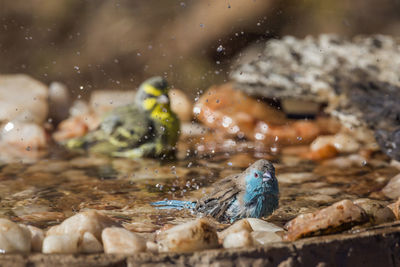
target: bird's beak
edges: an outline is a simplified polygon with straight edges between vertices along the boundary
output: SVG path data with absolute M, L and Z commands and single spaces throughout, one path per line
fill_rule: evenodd
M 265 172 L 263 175 L 263 182 L 267 182 L 268 180 L 272 178 L 270 173 L 269 172 Z
M 168 104 L 169 102 L 169 97 L 167 95 L 163 94 L 157 97 L 157 103 L 160 104 Z

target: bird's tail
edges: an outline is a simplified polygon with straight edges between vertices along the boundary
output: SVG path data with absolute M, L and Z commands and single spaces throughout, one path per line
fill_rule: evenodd
M 155 206 L 158 209 L 176 209 L 180 210 L 185 209 L 194 209 L 196 205 L 196 202 L 190 201 L 171 200 L 167 200 L 163 201 L 159 201 L 151 203 L 151 205 Z

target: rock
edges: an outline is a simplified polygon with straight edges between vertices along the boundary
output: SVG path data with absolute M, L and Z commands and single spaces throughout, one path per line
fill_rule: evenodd
M 209 127 L 222 130 L 230 135 L 241 137 L 245 136 L 254 140 L 254 129 L 258 121 L 264 121 L 269 124 L 281 124 L 286 122 L 285 115 L 281 112 L 238 91 L 232 89 L 231 85 L 227 84 L 219 87 L 212 87 L 202 95 L 197 104 L 195 104 L 193 111 L 199 120 Z
M 170 103 L 172 111 L 174 111 L 182 122 L 187 122 L 191 121 L 193 113 L 192 114 L 193 107 L 192 103 L 189 99 L 184 92 L 178 89 L 171 89 L 169 92 Z
M 57 131 L 53 135 L 53 139 L 59 142 L 72 138 L 84 136 L 88 131 L 94 130 L 100 123 L 99 117 L 93 113 L 85 113 L 78 116 L 73 116 L 61 122 L 58 126 Z
M 31 237 L 31 250 L 34 252 L 40 252 L 42 251 L 42 247 L 45 234 L 43 230 L 34 226 L 30 225 L 26 225 L 20 224 L 21 227 L 26 227 L 26 229 L 30 231 Z
M 49 86 L 49 94 L 48 98 L 49 104 L 49 117 L 53 123 L 58 123 L 65 119 L 69 116 L 69 109 L 71 104 L 71 100 L 69 91 L 67 87 L 63 84 L 59 82 L 52 82 Z
M 107 253 L 128 254 L 146 251 L 147 245 L 146 247 L 146 242 L 142 237 L 123 228 L 111 227 L 103 230 L 102 235 L 102 240 L 104 248 L 104 252 Z
M 243 231 L 229 233 L 224 239 L 223 242 L 223 247 L 226 248 L 233 248 L 250 247 L 254 245 L 254 242 L 252 236 L 249 231 L 245 230 L 241 230 Z
M 294 219 L 287 223 L 285 227 L 288 231 L 285 237 L 286 240 L 293 241 L 303 237 L 339 232 L 350 228 L 354 225 L 362 223 L 368 220 L 364 210 L 349 200 L 343 200 L 328 207 L 312 213 L 303 214 L 299 215 Z
M 69 113 L 71 117 L 81 116 L 92 112 L 91 109 L 86 101 L 80 100 L 75 100 L 69 110 Z
M 396 220 L 400 220 L 400 197 L 397 201 L 388 205 L 388 208 L 390 208 L 395 216 Z
M 0 75 L 0 121 L 7 122 L 11 121 L 16 122 L 32 123 L 40 125 L 47 119 L 48 109 L 48 90 L 47 86 L 36 80 L 26 75 L 20 74 L 14 75 Z
M 158 251 L 158 247 L 157 243 L 156 243 L 152 241 L 147 241 L 146 244 L 146 249 L 148 252 L 157 253 Z
M 356 152 L 360 149 L 360 145 L 354 138 L 349 135 L 341 133 L 339 133 L 335 135 L 325 136 L 320 136 L 315 139 L 310 146 L 312 151 L 316 151 L 327 145 L 331 145 L 335 147 L 338 152 L 343 153 L 352 153 Z
M 379 224 L 387 222 L 395 221 L 396 219 L 395 215 L 392 210 L 388 207 L 386 202 L 369 199 L 364 198 L 362 199 L 358 199 L 352 202 L 355 204 L 359 206 L 365 211 L 368 216 L 370 220 L 371 224 Z
M 85 232 L 82 237 L 78 246 L 78 250 L 83 253 L 98 253 L 103 251 L 103 247 L 99 240 L 91 233 L 89 232 Z
M 265 245 L 269 243 L 275 242 L 279 242 L 283 240 L 282 236 L 275 232 L 261 231 L 253 231 L 251 234 L 252 237 L 254 241 L 254 243 L 262 245 Z
M 31 248 L 31 234 L 30 230 L 26 227 L 22 226 L 22 227 L 15 223 L 9 220 L 5 219 L 0 219 L 0 251 L 3 253 L 26 253 L 30 252 Z
M 241 66 L 231 73 L 231 77 L 235 82 L 234 87 L 252 96 L 281 100 L 291 99 L 328 104 L 324 111 L 338 118 L 341 122 L 350 127 L 368 127 L 374 131 L 376 139 L 381 149 L 391 157 L 400 160 L 399 117 L 400 106 L 396 104 L 400 101 L 400 83 L 395 72 L 399 51 L 399 41 L 393 37 L 380 35 L 357 37 L 352 40 L 347 40 L 334 35 L 321 35 L 317 37 L 307 37 L 301 40 L 288 36 L 280 40 L 272 40 L 268 42 L 264 51 L 250 63 Z M 364 52 L 368 50 L 368 56 Z
M 318 161 L 328 159 L 335 157 L 338 153 L 338 152 L 334 145 L 328 144 L 325 145 L 316 150 L 312 150 L 301 155 L 301 157 L 312 160 Z
M 275 143 L 285 145 L 295 145 L 309 143 L 313 140 L 319 135 L 321 130 L 316 122 L 306 121 L 293 121 L 289 122 L 284 125 L 273 125 L 269 124 L 264 121 L 259 121 L 256 125 L 254 131 L 255 133 L 253 134 L 254 138 L 249 138 L 268 144 L 273 144 Z
M 47 147 L 47 140 L 45 131 L 42 127 L 38 125 L 33 123 L 15 122 L 8 122 L 2 125 L 0 136 L 0 142 L 9 145 L 13 146 L 20 149 L 26 149 L 27 151 L 41 149 Z
M 71 217 L 63 221 L 60 225 L 54 226 L 49 229 L 46 234 L 47 236 L 54 235 L 63 235 L 78 234 L 78 238 L 83 238 L 84 233 L 88 232 L 92 234 L 99 240 L 101 239 L 102 232 L 104 228 L 115 226 L 120 226 L 112 220 L 107 216 L 93 210 L 78 213 Z
M 62 253 L 66 254 L 67 253 L 79 253 L 78 244 L 80 238 L 78 233 L 70 233 L 70 234 L 58 235 L 54 235 L 46 236 L 43 241 L 43 245 L 42 252 L 46 254 Z
M 392 199 L 396 199 L 400 197 L 400 174 L 397 175 L 391 178 L 387 185 L 382 189 L 383 194 L 387 197 Z
M 160 232 L 157 237 L 157 243 L 159 248 L 159 252 L 190 252 L 202 250 L 209 249 L 217 248 L 219 246 L 218 241 L 218 237 L 214 226 L 205 218 L 201 218 L 196 220 L 173 227 L 165 231 Z
M 247 218 L 246 220 L 250 223 L 251 227 L 254 231 L 265 232 L 279 232 L 284 231 L 284 229 L 272 223 L 265 221 L 261 219 L 253 218 Z
M 243 232 L 244 231 L 249 233 L 253 231 L 253 230 L 250 224 L 247 219 L 241 219 L 226 229 L 220 232 L 218 232 L 218 237 L 220 241 L 222 241 L 229 235 L 233 233 Z

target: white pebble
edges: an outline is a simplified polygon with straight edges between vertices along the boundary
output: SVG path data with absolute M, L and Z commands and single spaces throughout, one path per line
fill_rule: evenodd
M 79 245 L 79 251 L 83 253 L 96 253 L 101 252 L 103 251 L 103 247 L 99 240 L 91 233 L 89 232 L 85 232 L 83 236 L 82 240 Z
M 9 220 L 5 219 L 0 219 L 0 253 L 13 253 L 17 252 L 22 253 L 28 253 L 31 249 L 31 233 L 26 227 L 22 227 L 15 223 Z
M 227 235 L 224 240 L 223 243 L 223 247 L 226 248 L 233 248 L 248 247 L 253 246 L 254 243 L 251 235 L 248 231 L 244 230 L 243 231 L 232 233 Z
M 146 251 L 146 241 L 140 236 L 123 228 L 111 227 L 112 228 L 107 228 L 103 230 L 102 235 L 102 240 L 104 248 L 104 252 L 106 253 L 123 254 L 127 254 L 141 252 Z
M 282 241 L 282 237 L 275 232 L 259 231 L 253 231 L 251 234 L 255 242 L 261 245 L 264 245 L 273 242 L 278 242 Z
M 196 220 L 179 225 L 171 228 L 160 233 L 157 237 L 157 241 L 159 249 L 159 252 L 190 252 L 202 250 L 207 249 L 217 248 L 219 245 L 218 241 L 218 237 L 214 226 L 205 218 L 201 218 Z
M 101 234 L 104 228 L 118 225 L 107 216 L 100 213 L 92 210 L 88 211 L 81 212 L 65 220 L 59 225 L 51 227 L 47 232 L 47 236 L 52 235 L 66 235 L 78 233 L 80 238 L 82 239 L 85 232 L 91 232 L 99 241 L 101 238 Z
M 28 225 L 19 224 L 20 227 L 25 227 L 29 232 L 30 230 L 31 238 L 31 250 L 35 252 L 41 252 L 42 250 L 42 246 L 45 234 L 43 230 L 34 226 Z
M 247 218 L 247 219 L 251 226 L 254 231 L 274 232 L 284 231 L 284 229 L 272 223 L 265 221 L 261 219 L 253 218 Z
M 44 238 L 42 252 L 47 254 L 60 253 L 76 253 L 80 250 L 78 250 L 79 235 L 77 234 L 71 234 L 67 235 L 51 235 Z

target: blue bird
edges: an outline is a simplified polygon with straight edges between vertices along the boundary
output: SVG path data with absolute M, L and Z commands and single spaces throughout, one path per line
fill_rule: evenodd
M 248 217 L 259 218 L 270 215 L 278 207 L 279 199 L 279 191 L 278 182 L 275 176 L 275 170 L 271 162 L 263 159 L 257 161 L 246 169 L 243 173 L 231 175 L 214 184 L 214 191 L 210 194 L 197 201 L 190 201 L 168 200 L 150 203 L 160 209 L 188 209 L 201 214 L 209 215 L 221 222 L 233 222 L 239 219 Z

